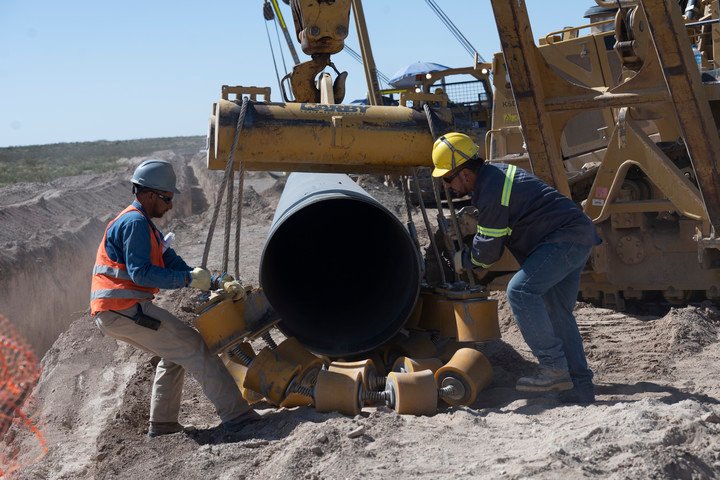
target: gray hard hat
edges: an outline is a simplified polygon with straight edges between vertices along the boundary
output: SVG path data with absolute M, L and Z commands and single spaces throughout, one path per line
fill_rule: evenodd
M 172 166 L 167 160 L 151 159 L 143 162 L 136 168 L 131 179 L 131 183 L 144 187 L 160 191 L 166 191 L 176 193 L 180 193 L 176 186 L 176 176 Z

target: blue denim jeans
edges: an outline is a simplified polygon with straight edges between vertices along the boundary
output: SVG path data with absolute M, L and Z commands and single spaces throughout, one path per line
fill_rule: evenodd
M 582 341 L 573 312 L 579 289 L 580 275 L 589 256 L 592 247 L 569 242 L 543 244 L 534 249 L 508 284 L 507 297 L 519 328 L 526 342 L 542 366 L 568 370 L 575 387 L 591 387 L 593 374 L 588 367 Z

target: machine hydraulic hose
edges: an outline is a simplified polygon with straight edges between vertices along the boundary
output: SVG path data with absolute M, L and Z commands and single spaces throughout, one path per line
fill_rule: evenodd
M 293 173 L 289 177 L 277 208 L 261 258 L 259 281 L 271 305 L 281 318 L 279 326 L 285 335 L 296 338 L 311 351 L 333 357 L 348 357 L 372 350 L 389 340 L 401 329 L 412 312 L 418 297 L 421 277 L 420 256 L 413 239 L 399 219 L 344 174 Z

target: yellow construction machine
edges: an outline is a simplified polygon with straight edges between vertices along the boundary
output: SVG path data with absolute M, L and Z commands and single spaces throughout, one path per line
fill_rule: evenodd
M 433 139 L 448 131 L 464 131 L 475 136 L 487 161 L 514 163 L 529 170 L 577 202 L 596 224 L 604 243 L 596 247 L 582 279 L 582 296 L 621 309 L 625 301 L 660 292 L 668 302 L 684 303 L 697 294 L 716 301 L 720 296 L 720 244 L 715 234 L 720 217 L 720 141 L 714 117 L 720 97 L 720 67 L 714 63 L 715 46 L 720 46 L 717 0 L 598 0 L 589 13 L 591 24 L 552 31 L 535 44 L 524 1 L 491 0 L 503 51 L 489 63 L 476 62 L 468 68 L 429 74 L 401 93 L 398 106 L 383 105 L 360 0 L 291 0 L 297 38 L 310 61 L 298 63 L 282 84 L 284 102 L 271 102 L 269 87 L 223 86 L 220 100 L 213 105 L 208 138 L 208 168 L 225 170 L 229 189 L 236 170 L 241 180 L 245 170 L 277 170 L 294 173 L 288 178 L 261 261 L 260 284 L 272 314 L 252 315 L 228 330 L 222 310 L 208 310 L 199 319 L 229 363 L 243 364 L 242 383 L 278 405 L 296 397 L 351 413 L 369 402 L 381 401 L 405 411 L 431 410 L 438 396 L 451 404 L 469 404 L 489 381 L 487 360 L 458 347 L 499 337 L 496 302 L 488 298 L 487 290 L 502 289 L 518 265 L 508 252 L 484 278 L 453 272 L 447 260 L 473 237 L 476 227 L 472 207 L 456 209 L 456 202 L 439 181 L 431 186 L 437 209 L 437 228 L 423 262 L 412 222 L 410 189 L 404 188 L 409 215 L 406 226 L 347 177 L 348 173 L 395 174 L 405 176 L 420 194 L 418 168 L 430 167 Z M 330 57 L 342 50 L 353 12 L 367 79 L 369 105 L 342 104 L 346 74 L 338 72 Z M 487 86 L 486 96 L 469 110 L 448 97 L 446 75 L 469 74 Z M 293 342 L 292 353 L 279 354 L 266 334 L 270 352 L 256 355 L 242 340 L 265 334 L 274 321 Z M 434 400 L 416 393 L 432 382 L 427 376 L 395 377 L 382 382 L 371 380 L 396 367 L 406 373 L 416 365 L 436 365 L 449 362 L 435 374 Z M 361 363 L 336 367 L 350 376 L 341 381 L 318 367 L 315 357 L 298 354 L 302 347 L 322 356 L 326 365 L 338 360 Z M 427 230 L 434 231 L 421 194 L 417 196 Z M 305 357 L 299 370 L 278 360 Z M 322 395 L 334 390 L 348 392 L 346 396 L 329 400 Z M 382 395 L 370 394 L 380 384 L 389 385 Z M 281 14 L 277 0 L 271 0 L 276 14 Z
M 604 243 L 595 249 L 582 283 L 582 296 L 622 310 L 625 301 L 660 293 L 666 301 L 681 304 L 704 297 L 713 300 L 720 298 L 720 254 L 715 232 L 720 218 L 720 179 L 718 169 L 720 143 L 715 119 L 720 107 L 720 66 L 714 60 L 720 46 L 717 0 L 649 0 L 620 2 L 596 0 L 597 5 L 588 11 L 591 24 L 550 32 L 535 45 L 523 2 L 492 2 L 504 52 L 495 56 L 493 64 L 495 94 L 492 127 L 484 142 L 488 161 L 515 163 L 528 169 L 580 204 L 597 226 Z
M 720 258 L 713 234 L 718 198 L 713 106 L 719 94 L 713 50 L 719 41 L 717 3 L 710 0 L 624 2 L 599 1 L 589 12 L 591 24 L 562 29 L 543 36 L 536 47 L 523 1 L 510 6 L 492 2 L 504 52 L 495 56 L 492 65 L 478 63 L 468 68 L 428 75 L 416 88 L 401 92 L 399 107 L 381 106 L 374 64 L 360 2 L 292 2 L 298 40 L 313 60 L 297 65 L 290 76 L 295 102 L 270 103 L 268 88 L 223 87 L 222 98 L 213 108 L 209 138 L 208 167 L 223 169 L 234 140 L 243 95 L 250 97 L 249 114 L 235 148 L 246 169 L 321 172 L 363 172 L 408 174 L 412 167 L 429 166 L 433 121 L 437 133 L 455 130 L 471 132 L 484 147 L 487 161 L 513 162 L 528 169 L 582 205 L 595 222 L 604 241 L 596 250 L 582 286 L 583 297 L 622 309 L 624 301 L 659 291 L 669 302 L 684 303 L 696 294 L 715 300 L 720 294 L 717 269 Z M 345 75 L 339 74 L 332 85 L 320 71 L 332 63 L 329 56 L 342 50 L 352 4 L 368 80 L 370 105 L 335 105 L 344 89 Z M 440 86 L 445 75 L 463 72 L 494 83 L 470 125 Z M 514 263 L 509 259 L 493 268 L 510 272 Z M 491 129 L 483 125 L 492 108 Z M 491 286 L 502 288 L 503 276 L 495 280 Z

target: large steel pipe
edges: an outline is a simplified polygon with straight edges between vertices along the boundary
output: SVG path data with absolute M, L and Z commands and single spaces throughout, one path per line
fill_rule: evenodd
M 432 139 L 426 117 L 423 113 L 401 106 L 332 105 L 301 103 L 273 103 L 249 102 L 234 158 L 236 162 L 242 157 L 246 170 L 271 170 L 305 172 L 369 173 L 388 172 L 404 173 L 412 166 L 431 166 Z M 221 99 L 213 108 L 208 135 L 208 168 L 223 170 L 232 147 L 241 107 L 235 102 Z M 449 121 L 449 112 L 437 109 L 444 121 Z
M 262 255 L 259 279 L 270 303 L 280 317 L 280 329 L 288 336 L 295 337 L 314 352 L 335 357 L 348 356 L 368 351 L 384 343 L 397 333 L 411 313 L 419 293 L 420 275 L 419 256 L 413 241 L 404 225 L 389 211 L 345 175 L 293 173 L 289 177 L 276 211 Z

